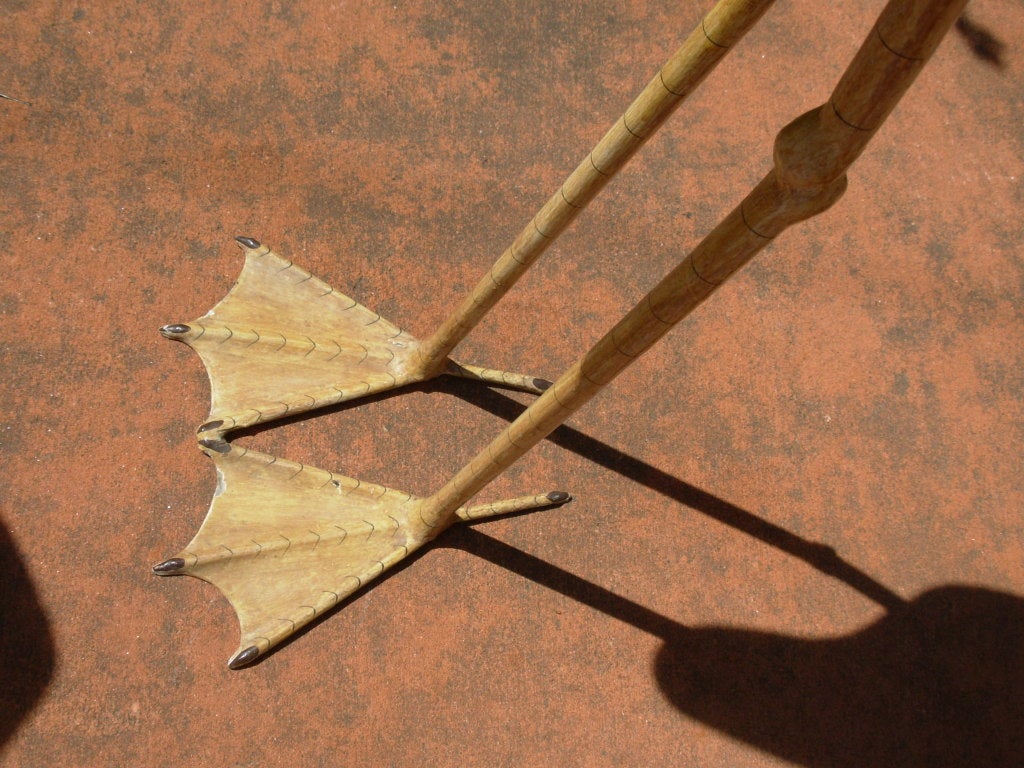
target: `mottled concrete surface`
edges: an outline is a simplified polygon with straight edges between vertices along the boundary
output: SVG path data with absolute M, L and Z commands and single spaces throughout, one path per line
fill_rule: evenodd
M 483 494 L 488 499 L 565 487 L 578 497 L 569 507 L 450 531 L 437 545 L 252 668 L 231 673 L 223 664 L 238 640 L 234 614 L 217 590 L 195 579 L 153 577 L 150 566 L 182 548 L 204 517 L 216 479 L 193 434 L 207 413 L 208 385 L 199 359 L 156 329 L 200 315 L 227 292 L 242 263 L 231 236 L 252 235 L 419 336 L 428 335 L 697 22 L 706 6 L 695 2 L 352 3 L 7 0 L 0 7 L 0 92 L 29 103 L 0 98 L 0 363 L 3 373 L 0 500 L 0 761 L 9 766 L 778 766 L 1022 765 L 1024 669 L 1024 278 L 1021 183 L 1024 148 L 1024 7 L 1016 0 L 978 0 L 851 174 L 848 194 L 833 210 L 788 233 L 589 406 Z M 769 167 L 772 137 L 789 119 L 823 101 L 882 4 L 781 2 L 458 351 L 462 359 L 553 378 L 675 263 Z M 420 493 L 432 491 L 520 410 L 529 398 L 444 382 L 238 438 L 267 452 Z

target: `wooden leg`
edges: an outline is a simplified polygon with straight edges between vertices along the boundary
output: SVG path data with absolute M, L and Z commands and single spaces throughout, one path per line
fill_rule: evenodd
M 423 503 L 422 516 L 440 529 L 450 524 L 457 509 L 593 397 L 788 226 L 826 210 L 840 198 L 847 185 L 846 172 L 902 96 L 962 10 L 967 0 L 891 0 L 838 84 L 828 102 L 796 119 L 780 132 L 775 143 L 775 167 L 725 219 L 675 269 L 516 420 L 447 483 Z
M 595 395 L 788 226 L 826 210 L 844 194 L 847 167 L 859 156 L 961 11 L 967 0 L 891 0 L 827 103 L 787 125 L 776 138 L 774 168 L 712 232 L 635 307 L 488 446 L 433 495 L 425 498 L 243 449 L 218 439 L 205 447 L 218 466 L 220 483 L 209 513 L 193 541 L 179 555 L 154 567 L 159 575 L 189 573 L 218 585 L 234 606 L 242 628 L 242 644 L 229 664 L 234 668 L 249 663 L 428 542 L 454 522 L 566 502 L 569 494 L 558 492 L 469 507 L 467 501 Z M 359 315 L 369 328 L 382 322 L 379 316 Z M 319 345 L 310 338 L 304 355 L 317 355 Z M 290 340 L 269 342 L 283 350 Z M 221 332 L 225 345 L 234 337 Z
M 699 84 L 769 8 L 775 0 L 720 0 L 579 165 L 524 228 L 495 264 L 449 317 L 418 350 L 419 367 L 426 372 L 437 369 L 456 346 L 494 306 Z
M 164 336 L 192 345 L 207 367 L 212 389 L 212 409 L 200 433 L 200 440 L 220 440 L 230 431 L 333 405 L 446 374 L 539 394 L 550 382 L 532 376 L 455 363 L 448 355 L 671 114 L 775 0 L 720 0 L 601 140 L 525 228 L 464 301 L 429 339 L 422 342 L 365 306 L 339 292 L 252 238 L 236 238 L 246 254 L 244 270 L 227 296 L 206 315 L 188 323 L 163 326 Z

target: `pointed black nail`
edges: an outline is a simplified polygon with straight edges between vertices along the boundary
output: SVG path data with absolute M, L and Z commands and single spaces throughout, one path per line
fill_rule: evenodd
M 225 454 L 231 452 L 231 447 L 229 443 L 222 439 L 206 439 L 198 441 L 200 445 L 221 454 Z
M 166 337 L 170 338 L 171 337 L 183 335 L 189 333 L 191 330 L 190 326 L 185 324 L 169 324 L 160 328 L 160 333 Z
M 250 249 L 255 249 L 260 247 L 260 242 L 252 238 L 243 236 L 238 236 L 234 239 L 242 245 Z
M 241 668 L 255 660 L 260 654 L 258 646 L 251 646 L 236 654 L 228 663 L 228 667 L 233 670 Z
M 200 433 L 215 430 L 223 425 L 223 420 L 213 420 L 203 424 L 197 429 L 197 433 Z
M 534 387 L 541 391 L 545 391 L 550 388 L 553 384 L 553 382 L 545 379 L 539 378 L 534 378 L 532 383 Z
M 572 496 L 568 492 L 562 491 L 554 491 L 547 494 L 547 499 L 554 504 L 561 504 L 572 500 Z
M 181 558 L 172 558 L 155 565 L 152 569 L 154 573 L 161 575 L 176 573 L 185 567 L 185 561 Z

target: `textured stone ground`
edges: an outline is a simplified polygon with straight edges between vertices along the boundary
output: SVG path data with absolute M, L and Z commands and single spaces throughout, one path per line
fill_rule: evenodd
M 487 499 L 566 487 L 577 499 L 565 508 L 463 528 L 254 667 L 232 673 L 223 664 L 238 642 L 234 613 L 215 588 L 190 578 L 158 579 L 149 568 L 188 542 L 207 510 L 216 479 L 193 434 L 207 414 L 208 386 L 199 359 L 156 329 L 200 316 L 227 292 L 242 263 L 233 235 L 252 235 L 420 337 L 435 327 L 701 18 L 702 3 L 501 3 L 65 2 L 14 0 L 0 8 L 0 92 L 28 103 L 0 98 L 0 368 L 4 387 L 0 410 L 0 760 L 10 766 L 444 766 L 919 766 L 1020 764 L 1024 631 L 1024 270 L 1021 229 L 1024 140 L 1024 6 L 1011 0 L 977 0 L 851 174 L 848 194 L 833 210 L 786 234 L 589 406 L 483 494 Z M 824 101 L 882 4 L 781 2 L 458 351 L 463 360 L 554 378 L 697 241 L 770 166 L 771 139 L 785 122 Z M 418 493 L 430 493 L 520 410 L 527 397 L 443 382 L 238 438 L 248 446 Z

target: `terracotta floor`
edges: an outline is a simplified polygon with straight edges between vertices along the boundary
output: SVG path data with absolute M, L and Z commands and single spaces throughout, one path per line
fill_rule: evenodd
M 239 634 L 232 608 L 214 587 L 189 577 L 158 579 L 149 568 L 186 545 L 207 512 L 216 478 L 193 433 L 208 413 L 209 386 L 200 359 L 157 328 L 199 317 L 227 292 L 243 263 L 232 237 L 252 235 L 421 338 L 429 334 L 700 20 L 704 2 L 330 3 L 253 0 L 72 3 L 12 0 L 0 10 L 0 94 L 0 123 L 2 474 L 0 482 L 0 761 L 9 766 L 1004 766 L 1024 764 L 1024 275 L 1021 179 L 1024 174 L 1024 6 L 1015 0 L 978 0 L 853 170 L 847 195 L 829 212 L 788 232 L 620 379 L 479 497 L 483 500 L 564 488 L 577 497 L 569 507 L 451 530 L 424 553 L 251 668 L 227 670 Z M 683 256 L 770 166 L 772 137 L 788 120 L 824 101 L 882 4 L 780 2 L 458 351 L 459 359 L 554 378 Z M 520 411 L 528 396 L 445 380 L 239 437 L 237 443 L 423 495 L 435 489 Z

